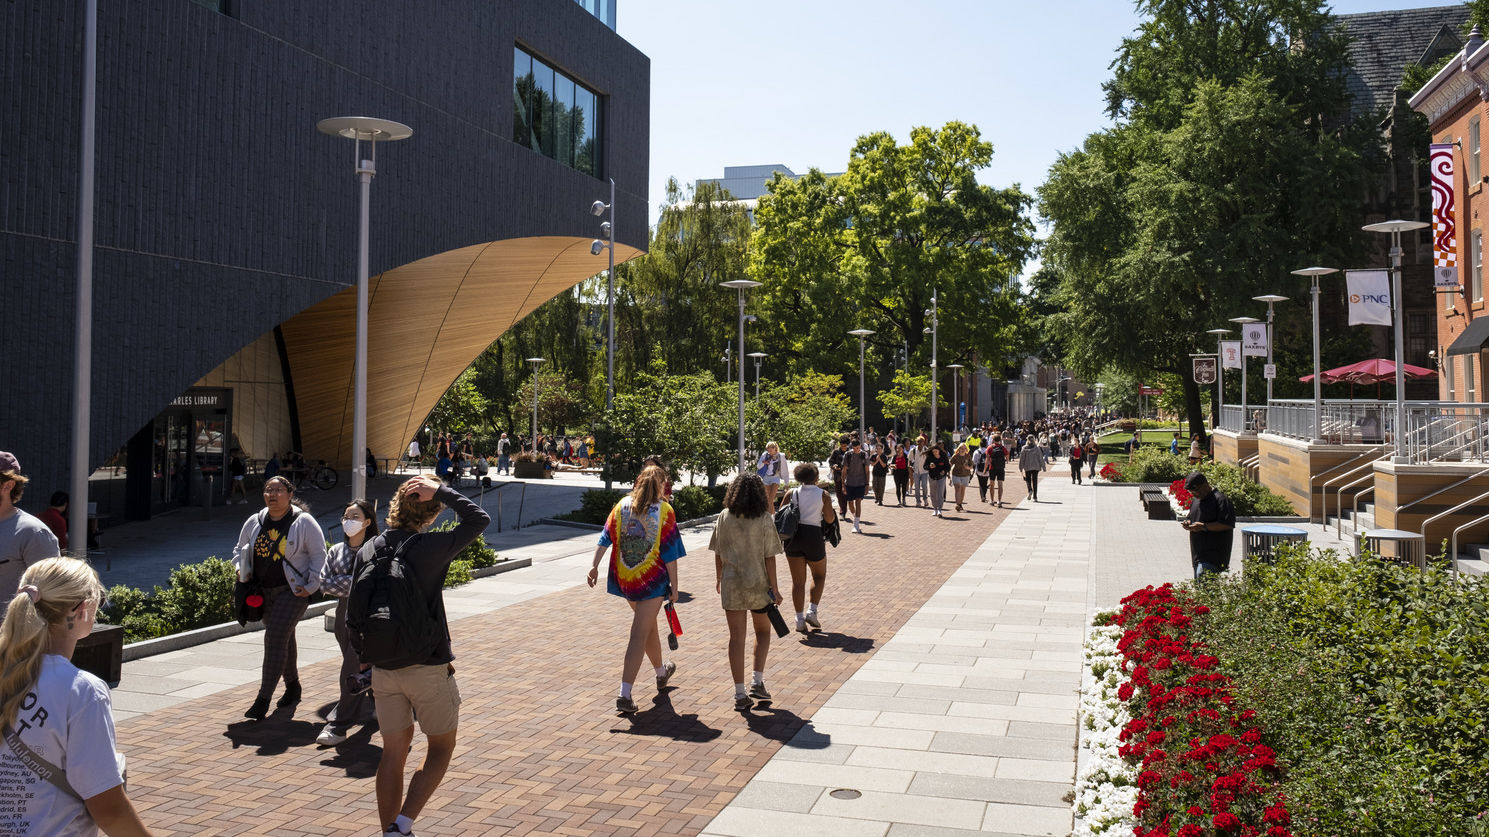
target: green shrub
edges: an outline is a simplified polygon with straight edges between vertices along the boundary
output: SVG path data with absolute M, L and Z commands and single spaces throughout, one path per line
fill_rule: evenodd
M 232 563 L 214 556 L 196 564 L 181 565 L 171 572 L 168 586 L 163 589 L 157 586 L 152 597 L 157 611 L 172 633 L 233 621 L 233 590 L 237 575 L 236 567 Z
M 494 566 L 497 562 L 498 556 L 496 552 L 487 545 L 483 534 L 478 534 L 475 539 L 460 552 L 456 556 L 454 560 L 468 562 L 471 567 L 476 569 Z M 455 521 L 449 520 L 432 527 L 429 531 L 451 531 L 457 525 Z
M 472 564 L 467 560 L 455 560 L 449 565 L 444 582 L 444 587 L 453 587 L 468 583 L 473 580 L 472 571 Z
M 1236 466 L 1212 461 L 1204 464 L 1202 469 L 1211 485 L 1220 490 L 1229 498 L 1238 516 L 1275 516 L 1296 515 L 1295 511 L 1288 501 L 1260 484 L 1247 478 L 1243 469 Z
M 689 485 L 676 488 L 671 502 L 677 519 L 680 522 L 699 518 L 718 513 L 722 508 L 722 501 L 727 486 L 717 486 L 710 488 Z
M 1185 456 L 1170 454 L 1166 448 L 1151 445 L 1140 447 L 1132 457 L 1132 461 L 1119 466 L 1123 482 L 1142 483 L 1158 483 L 1167 484 L 1188 474 L 1192 468 Z
M 604 524 L 612 507 L 630 492 L 617 489 L 588 489 L 581 496 L 581 505 L 579 509 L 564 515 L 557 515 L 558 519 L 570 520 L 576 522 L 598 525 Z
M 1489 728 L 1483 709 L 1489 702 L 1489 585 L 1481 579 L 1457 579 L 1444 570 L 1419 571 L 1370 557 L 1348 562 L 1331 553 L 1290 546 L 1278 549 L 1274 565 L 1247 565 L 1245 578 L 1208 579 L 1195 593 L 1212 611 L 1194 624 L 1196 639 L 1208 643 L 1235 684 L 1241 704 L 1255 708 L 1285 770 L 1284 791 L 1294 820 L 1312 834 L 1471 834 L 1487 806 L 1483 769 L 1489 762 Z

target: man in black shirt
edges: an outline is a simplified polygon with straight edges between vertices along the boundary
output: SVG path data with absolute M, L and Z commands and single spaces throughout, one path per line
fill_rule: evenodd
M 1196 580 L 1205 573 L 1218 573 L 1228 570 L 1232 550 L 1236 514 L 1231 503 L 1225 495 L 1211 486 L 1201 472 L 1193 472 L 1186 478 L 1185 486 L 1194 496 L 1187 518 L 1180 522 L 1190 534 L 1191 560 Z
M 845 481 L 844 460 L 848 453 L 849 438 L 847 434 L 842 434 L 838 440 L 839 447 L 829 457 L 827 462 L 833 477 L 834 491 L 838 504 L 840 515 L 846 515 L 848 511 L 848 499 L 845 490 Z

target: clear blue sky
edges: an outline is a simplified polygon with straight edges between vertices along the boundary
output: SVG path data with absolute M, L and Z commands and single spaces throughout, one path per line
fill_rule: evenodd
M 1058 153 L 1076 148 L 1088 134 L 1106 127 L 1101 89 L 1120 40 L 1134 30 L 1138 19 L 1128 0 L 926 0 L 913 4 L 876 0 L 845 3 L 815 0 L 618 0 L 618 32 L 651 58 L 651 144 L 649 198 L 654 220 L 670 175 L 685 183 L 722 175 L 724 165 L 782 163 L 800 174 L 812 167 L 841 172 L 853 141 L 862 134 L 885 129 L 903 143 L 914 125 L 938 126 L 952 119 L 977 124 L 996 154 L 982 181 L 1000 187 L 1016 182 L 1032 194 Z M 1335 14 L 1451 4 L 1414 0 L 1337 0 Z

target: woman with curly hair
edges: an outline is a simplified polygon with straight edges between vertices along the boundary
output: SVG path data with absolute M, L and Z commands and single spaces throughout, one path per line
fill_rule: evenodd
M 102 680 L 69 662 L 78 641 L 91 633 L 105 594 L 97 573 L 83 561 L 53 556 L 39 561 L 26 569 L 0 626 L 0 724 L 8 741 L 0 746 L 0 774 L 8 777 L 0 786 L 1 831 L 7 834 L 68 835 L 145 835 L 149 834 L 124 792 L 124 757 L 117 752 L 109 689 Z
M 768 705 L 772 700 L 763 679 L 772 630 L 767 613 L 768 606 L 780 603 L 775 556 L 782 553 L 783 547 L 775 527 L 768 496 L 761 477 L 753 473 L 743 473 L 731 483 L 724 498 L 724 509 L 719 517 L 709 545 L 715 556 L 716 590 L 720 595 L 729 631 L 727 650 L 734 686 L 735 709 L 749 710 L 755 701 Z M 746 611 L 751 613 L 755 639 L 752 681 L 747 693 L 744 678 Z
M 794 497 L 799 509 L 799 523 L 785 550 L 792 581 L 792 596 L 796 619 L 795 630 L 807 634 L 809 628 L 820 631 L 821 625 L 818 610 L 825 586 L 827 566 L 823 528 L 837 520 L 831 501 L 817 483 L 819 473 L 815 463 L 805 462 L 796 466 L 793 474 L 799 486 L 785 496 L 782 503 L 790 503 Z M 811 585 L 809 595 L 807 581 L 810 575 Z
M 673 507 L 663 499 L 668 476 L 661 468 L 648 465 L 636 479 L 632 491 L 612 508 L 601 535 L 587 579 L 590 588 L 597 584 L 599 563 L 608 548 L 610 552 L 607 592 L 626 599 L 634 613 L 623 665 L 623 672 L 615 709 L 622 714 L 634 714 L 638 708 L 632 697 L 632 688 L 644 655 L 653 664 L 658 691 L 665 688 L 676 669 L 675 662 L 663 662 L 657 619 L 663 599 L 675 605 L 678 594 L 678 572 L 675 561 L 685 554 Z

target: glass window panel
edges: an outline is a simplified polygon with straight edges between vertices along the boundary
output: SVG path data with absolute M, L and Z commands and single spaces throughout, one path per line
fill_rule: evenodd
M 1483 297 L 1483 264 L 1482 231 L 1474 230 L 1472 237 L 1472 262 L 1470 280 L 1470 299 L 1474 301 L 1481 301 Z
M 574 131 L 574 167 L 581 172 L 593 175 L 598 173 L 595 164 L 595 148 L 594 121 L 596 101 L 595 94 L 581 87 L 576 87 L 573 115 Z
M 533 143 L 531 147 L 549 157 L 553 157 L 553 126 L 552 115 L 554 76 L 552 68 L 535 58 L 533 62 L 533 72 L 535 79 L 535 88 L 531 111 Z
M 531 70 L 531 58 L 523 49 L 517 48 L 514 53 L 514 81 L 513 90 L 514 128 L 513 141 L 520 146 L 532 148 L 529 101 L 535 83 Z
M 555 97 L 554 110 L 556 159 L 565 165 L 572 167 L 574 163 L 573 120 L 573 106 L 576 86 L 575 82 L 559 73 L 555 80 Z
M 1479 182 L 1481 177 L 1480 154 L 1480 122 L 1478 118 L 1472 118 L 1469 124 L 1469 180 L 1471 185 Z

